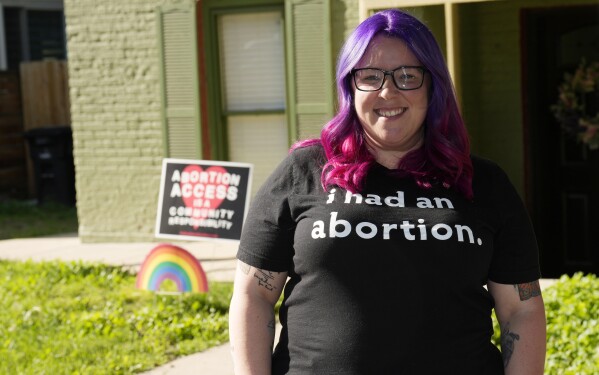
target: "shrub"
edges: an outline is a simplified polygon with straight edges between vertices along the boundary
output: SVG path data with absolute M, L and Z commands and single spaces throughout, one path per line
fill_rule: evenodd
M 585 275 L 577 273 L 572 276 L 564 275 L 554 284 L 543 291 L 543 296 L 547 319 L 547 353 L 545 369 L 545 374 L 552 375 L 586 375 L 599 374 L 599 279 L 594 275 Z M 495 333 L 493 341 L 499 347 L 499 327 L 494 314 L 493 316 Z
M 583 374 L 599 374 L 599 279 L 594 275 L 585 275 L 576 272 L 572 277 L 562 276 L 557 283 L 546 289 L 543 293 L 547 317 L 547 351 L 546 374 L 574 375 Z

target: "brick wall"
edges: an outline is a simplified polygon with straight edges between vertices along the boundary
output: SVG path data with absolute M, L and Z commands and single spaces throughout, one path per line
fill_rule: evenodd
M 160 82 L 155 17 L 155 9 L 161 2 L 142 0 L 65 0 L 72 125 L 74 136 L 74 154 L 77 177 L 76 186 L 80 237 L 84 242 L 152 240 L 160 176 L 161 160 L 163 156 L 160 114 Z

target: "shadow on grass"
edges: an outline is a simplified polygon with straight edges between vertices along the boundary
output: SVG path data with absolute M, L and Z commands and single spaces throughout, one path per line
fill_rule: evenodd
M 78 225 L 76 208 L 67 206 L 61 204 L 50 202 L 39 206 L 35 204 L 35 201 L 26 201 L 8 200 L 6 201 L 0 201 L 0 239 L 25 238 L 52 235 L 77 232 Z

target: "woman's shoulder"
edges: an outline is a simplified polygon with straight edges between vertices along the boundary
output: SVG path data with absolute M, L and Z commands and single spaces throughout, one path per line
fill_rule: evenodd
M 296 194 L 311 194 L 321 188 L 321 176 L 323 168 L 326 163 L 326 158 L 324 148 L 319 142 L 304 142 L 293 148 L 289 156 L 292 164 L 291 166 Z
M 511 187 L 512 184 L 508 175 L 500 165 L 494 161 L 478 156 L 471 156 L 473 171 L 473 188 L 478 191 L 482 188 L 491 188 L 494 190 L 505 187 Z
M 306 141 L 296 144 L 292 149 L 289 156 L 292 158 L 295 164 L 304 165 L 316 165 L 323 166 L 326 162 L 326 155 L 323 147 L 319 139 L 314 140 Z
M 495 161 L 475 155 L 471 155 L 471 158 L 474 175 L 485 175 L 501 173 L 500 174 L 506 173 L 503 170 Z

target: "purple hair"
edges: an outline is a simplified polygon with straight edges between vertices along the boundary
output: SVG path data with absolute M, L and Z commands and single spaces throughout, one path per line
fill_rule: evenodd
M 353 32 L 343 46 L 338 59 L 336 76 L 339 111 L 323 128 L 320 139 L 302 141 L 293 146 L 293 149 L 321 143 L 325 151 L 328 160 L 323 169 L 322 176 L 322 183 L 325 190 L 330 186 L 335 185 L 353 192 L 361 191 L 365 177 L 369 169 L 374 163 L 374 157 L 367 149 L 363 130 L 354 108 L 351 78 L 351 71 L 361 59 L 373 38 L 378 34 L 401 39 L 430 74 L 431 81 L 428 108 L 424 124 L 424 139 L 423 146 L 406 154 L 399 163 L 397 173 L 402 176 L 412 176 L 420 187 L 429 188 L 437 182 L 446 187 L 452 187 L 470 200 L 472 196 L 472 171 L 468 135 L 458 107 L 454 89 L 443 55 L 434 37 L 428 28 L 413 16 L 398 10 L 386 10 L 375 14 L 364 21 Z

